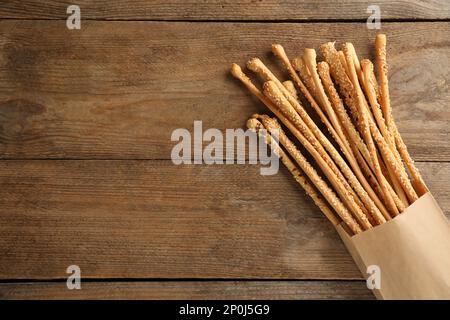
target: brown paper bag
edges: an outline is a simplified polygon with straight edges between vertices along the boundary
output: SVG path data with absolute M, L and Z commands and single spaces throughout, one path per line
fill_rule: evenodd
M 378 299 L 450 299 L 450 225 L 447 219 L 431 194 L 427 193 L 421 197 L 401 214 L 390 221 L 358 235 L 350 236 L 342 224 L 337 227 L 338 232 L 363 275 L 368 278 L 367 268 L 374 265 L 379 267 L 381 274 L 380 289 L 374 289 L 373 292 Z

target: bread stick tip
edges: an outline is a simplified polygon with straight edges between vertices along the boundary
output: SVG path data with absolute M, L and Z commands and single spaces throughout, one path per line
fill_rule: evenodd
M 230 71 L 233 76 L 238 77 L 242 74 L 242 70 L 240 66 L 235 63 L 234 62 L 231 66 L 231 67 Z
M 284 52 L 284 49 L 281 44 L 272 44 L 272 50 L 274 53 L 277 52 Z
M 263 126 L 261 122 L 256 118 L 252 116 L 252 117 L 248 119 L 246 124 L 248 129 L 252 130 L 253 131 L 258 132 Z
M 255 58 L 250 59 L 247 63 L 247 68 L 251 70 L 251 71 L 258 72 L 259 68 L 260 69 L 263 64 L 261 60 L 260 59 L 255 57 Z
M 373 68 L 373 65 L 371 61 L 367 59 L 362 59 L 360 62 L 361 65 L 364 69 L 368 67 L 371 68 Z
M 314 59 L 316 59 L 316 53 L 315 49 L 307 48 L 305 48 L 304 51 L 304 57 Z
M 386 35 L 381 33 L 379 34 L 377 34 L 376 39 L 377 43 L 379 41 L 381 43 L 385 43 L 386 41 Z

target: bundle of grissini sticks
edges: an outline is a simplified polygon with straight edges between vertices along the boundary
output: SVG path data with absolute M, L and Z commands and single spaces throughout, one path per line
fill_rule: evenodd
M 367 277 L 367 269 L 377 266 L 383 276 L 383 285 L 374 289 L 374 294 L 380 299 L 450 299 L 450 224 L 428 189 L 407 150 L 392 115 L 389 93 L 386 54 L 386 35 L 378 34 L 375 40 L 376 69 L 368 59 L 359 60 L 354 47 L 351 43 L 345 43 L 340 51 L 336 49 L 334 43 L 328 42 L 319 47 L 324 60 L 318 63 L 315 50 L 306 48 L 300 56 L 290 60 L 280 44 L 272 45 L 272 51 L 287 71 L 291 80 L 281 81 L 256 57 L 247 62 L 247 67 L 263 79 L 262 89 L 258 89 L 236 64 L 232 64 L 231 73 L 245 85 L 276 117 L 254 114 L 247 122 L 248 127 L 258 133 L 278 156 L 294 177 L 324 214 L 333 224 L 363 275 Z M 297 90 L 305 97 L 311 108 L 302 106 Z M 315 123 L 308 112 L 315 113 L 322 123 Z
M 264 132 L 265 140 L 324 214 L 335 226 L 344 223 L 353 234 L 358 234 L 387 222 L 403 212 L 428 190 L 405 145 L 392 115 L 389 94 L 386 53 L 386 35 L 378 34 L 375 41 L 377 79 L 374 66 L 369 59 L 359 59 L 352 43 L 344 43 L 341 50 L 337 50 L 334 43 L 328 42 L 319 47 L 324 60 L 318 63 L 315 49 L 305 49 L 301 55 L 291 60 L 287 56 L 282 46 L 277 44 L 272 45 L 272 51 L 287 71 L 292 80 L 282 82 L 256 57 L 247 62 L 247 68 L 257 74 L 263 81 L 262 90 L 257 88 L 237 64 L 232 64 L 231 73 L 245 85 L 277 118 L 272 118 L 267 115 L 254 115 L 247 121 L 247 126 L 259 133 Z M 304 96 L 322 123 L 317 125 L 299 100 L 297 90 Z M 282 129 L 282 123 L 298 141 L 291 141 Z M 303 155 L 296 143 L 301 144 L 310 156 Z M 316 166 L 312 165 L 306 157 L 314 159 Z

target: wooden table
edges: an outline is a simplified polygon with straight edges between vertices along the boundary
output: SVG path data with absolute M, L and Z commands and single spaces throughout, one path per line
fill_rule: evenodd
M 85 0 L 69 1 L 3 0 L 0 7 L 0 298 L 71 298 L 234 299 L 373 298 L 355 265 L 331 226 L 299 188 L 284 168 L 276 175 L 261 177 L 258 165 L 174 165 L 170 159 L 172 131 L 177 128 L 192 129 L 194 120 L 203 120 L 203 128 L 241 128 L 250 114 L 266 110 L 228 74 L 230 63 L 236 62 L 242 65 L 252 56 L 260 56 L 271 66 L 278 67 L 270 52 L 270 43 L 282 43 L 292 57 L 305 47 L 316 47 L 326 41 L 352 41 L 362 57 L 372 57 L 372 45 L 376 30 L 368 30 L 366 25 L 368 1 L 244 1 L 240 4 L 227 1 L 104 1 Z M 446 214 L 450 214 L 450 94 L 450 6 L 448 0 L 420 1 L 381 1 L 382 29 L 388 36 L 391 93 L 395 116 L 402 134 L 426 181 Z M 66 7 L 74 2 L 81 7 L 81 30 L 67 30 L 66 25 Z M 82 290 L 68 290 L 66 267 L 77 264 L 81 269 Z

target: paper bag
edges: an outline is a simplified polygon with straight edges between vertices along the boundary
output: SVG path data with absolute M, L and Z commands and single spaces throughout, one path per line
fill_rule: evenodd
M 345 245 L 365 278 L 371 275 L 367 273 L 368 266 L 378 266 L 380 272 L 380 288 L 372 290 L 378 299 L 450 299 L 450 225 L 447 219 L 431 194 L 427 193 L 418 199 L 401 214 L 390 221 L 357 235 L 351 237 L 343 225 L 338 225 L 337 230 Z

